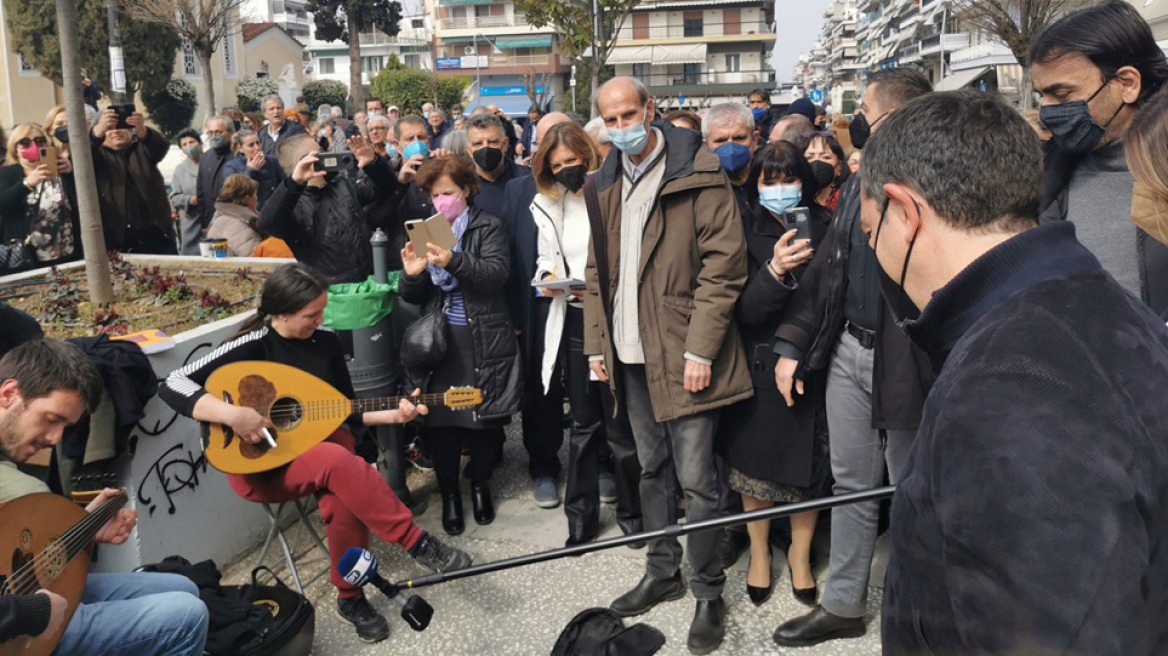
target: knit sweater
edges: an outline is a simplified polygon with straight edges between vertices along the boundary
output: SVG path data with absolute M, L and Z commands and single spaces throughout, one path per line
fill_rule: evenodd
M 1079 241 L 1097 257 L 1105 270 L 1113 276 L 1126 289 L 1139 297 L 1141 291 L 1139 270 L 1141 261 L 1137 237 L 1139 230 L 1130 220 L 1132 195 L 1134 180 L 1126 165 L 1123 142 L 1117 141 L 1087 155 L 1075 170 L 1068 185 L 1068 201 L 1066 219 L 1075 224 Z

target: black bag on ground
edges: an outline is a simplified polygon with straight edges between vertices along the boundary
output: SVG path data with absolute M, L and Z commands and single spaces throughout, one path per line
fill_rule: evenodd
M 221 574 L 211 559 L 194 564 L 180 556 L 169 556 L 160 563 L 140 567 L 138 571 L 162 572 L 184 575 L 199 587 L 200 597 L 208 608 L 209 622 L 205 652 L 215 656 L 307 656 L 311 651 L 314 632 L 314 608 L 306 598 L 285 586 L 267 567 L 259 567 L 252 571 L 252 584 L 239 586 L 220 586 Z M 258 586 L 257 574 L 265 570 L 277 581 L 275 586 Z
M 577 614 L 563 630 L 551 652 L 552 656 L 650 656 L 658 651 L 665 643 L 665 636 L 654 627 L 641 623 L 625 628 L 621 617 L 607 608 L 591 608 Z

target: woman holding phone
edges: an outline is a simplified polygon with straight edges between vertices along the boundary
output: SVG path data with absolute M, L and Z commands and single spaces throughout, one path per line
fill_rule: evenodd
M 17 244 L 25 244 L 32 258 L 22 268 L 49 266 L 77 259 L 80 255 L 80 232 L 76 209 L 76 198 L 71 165 L 68 159 L 58 156 L 42 127 L 32 123 L 15 126 L 9 138 L 6 165 L 0 168 L 0 243 L 12 247 Z
M 829 466 L 823 382 L 807 380 L 804 394 L 798 397 L 794 407 L 788 407 L 776 387 L 773 372 L 778 357 L 772 350 L 774 332 L 817 244 L 826 233 L 833 214 L 814 201 L 820 190 L 810 166 L 796 145 L 777 140 L 756 153 L 754 175 L 759 193 L 759 205 L 743 217 L 748 253 L 748 280 L 734 309 L 751 367 L 755 395 L 723 411 L 715 447 L 730 466 L 729 486 L 741 495 L 745 511 L 770 507 L 777 503 L 792 503 L 829 494 Z M 810 512 L 790 517 L 792 540 L 787 555 L 794 596 L 803 603 L 814 605 L 817 587 L 811 570 L 810 548 L 818 513 Z M 752 555 L 747 580 L 748 597 L 757 606 L 767 601 L 774 587 L 769 539 L 769 520 L 747 524 Z M 799 238 L 791 209 L 804 216 L 809 224 L 810 242 Z

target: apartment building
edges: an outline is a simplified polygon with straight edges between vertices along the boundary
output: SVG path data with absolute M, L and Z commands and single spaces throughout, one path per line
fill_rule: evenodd
M 360 48 L 362 84 L 367 90 L 372 79 L 376 77 L 387 64 L 390 55 L 396 55 L 399 61 L 407 67 L 424 70 L 432 70 L 431 42 L 432 30 L 430 17 L 424 13 L 401 17 L 398 34 L 391 37 L 378 30 L 360 33 Z M 350 83 L 350 57 L 348 44 L 341 41 L 323 41 L 316 38 L 314 28 L 307 42 L 305 71 L 307 76 L 315 80 L 333 80 L 343 82 L 347 87 Z
M 245 21 L 253 23 L 274 23 L 303 45 L 308 45 L 312 29 L 312 16 L 306 11 L 306 0 L 245 0 L 240 9 L 240 13 Z
M 524 75 L 533 75 L 537 86 L 552 109 L 561 109 L 572 63 L 561 53 L 558 33 L 552 25 L 538 28 L 529 24 L 524 13 L 516 10 L 512 0 L 426 0 L 426 6 L 434 25 L 434 56 L 438 74 L 472 77 L 472 85 L 467 91 L 468 105 L 495 104 L 510 116 L 526 116 L 533 100 L 528 96 Z
M 768 62 L 776 39 L 774 27 L 774 2 L 767 0 L 645 0 L 635 7 L 616 36 L 617 44 L 607 62 L 615 67 L 616 75 L 632 75 L 642 80 L 663 109 L 687 108 L 698 109 L 728 101 L 741 102 L 752 89 L 761 88 L 769 92 L 776 90 L 775 73 Z

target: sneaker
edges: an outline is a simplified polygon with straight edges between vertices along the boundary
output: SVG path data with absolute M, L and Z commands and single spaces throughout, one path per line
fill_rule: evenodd
M 423 443 L 418 440 L 416 440 L 407 447 L 406 456 L 410 463 L 421 471 L 433 471 L 433 462 L 432 458 L 425 448 Z
M 472 559 L 466 552 L 445 544 L 427 532 L 423 533 L 413 548 L 409 550 L 410 555 L 421 565 L 432 572 L 439 571 L 443 572 L 464 569 L 472 565 Z
M 375 610 L 363 594 L 352 598 L 338 598 L 336 609 L 338 617 L 354 625 L 359 639 L 367 643 L 375 643 L 386 639 L 391 631 L 386 618 Z
M 533 492 L 536 505 L 541 508 L 548 509 L 557 507 L 560 503 L 556 484 L 553 478 L 546 476 L 535 478 L 533 482 Z
M 618 499 L 617 494 L 617 489 L 612 472 L 601 471 L 599 475 L 599 498 L 601 502 L 611 504 L 616 503 Z

